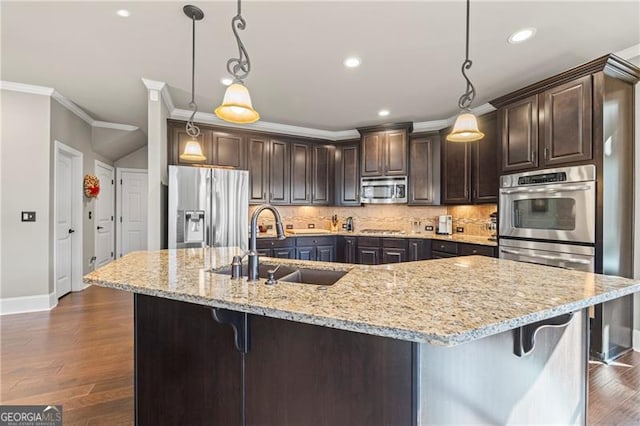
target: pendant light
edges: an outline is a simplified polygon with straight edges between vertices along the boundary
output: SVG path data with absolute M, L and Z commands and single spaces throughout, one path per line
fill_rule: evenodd
M 222 103 L 219 107 L 215 109 L 215 114 L 221 119 L 228 122 L 242 124 L 248 124 L 258 121 L 260 117 L 259 113 L 253 108 L 249 92 L 243 81 L 249 74 L 251 66 L 247 52 L 239 36 L 238 31 L 246 29 L 246 23 L 244 19 L 241 15 L 241 0 L 237 1 L 237 14 L 232 19 L 231 23 L 233 32 L 237 42 L 239 53 L 237 58 L 232 58 L 227 61 L 227 70 L 234 78 L 233 83 L 227 87 Z
M 446 137 L 447 141 L 454 142 L 468 142 L 477 141 L 483 138 L 484 134 L 478 130 L 478 126 L 477 119 L 470 109 L 471 104 L 475 97 L 475 88 L 465 72 L 472 67 L 472 62 L 469 58 L 469 30 L 470 0 L 466 0 L 466 58 L 462 65 L 461 71 L 463 76 L 466 81 L 466 91 L 459 97 L 458 106 L 461 111 L 456 120 L 452 132 Z
M 191 101 L 188 106 L 193 109 L 192 114 L 186 124 L 186 132 L 192 139 L 186 143 L 183 153 L 178 157 L 182 160 L 196 162 L 203 162 L 207 158 L 203 155 L 201 145 L 197 139 L 200 134 L 200 129 L 194 124 L 193 120 L 198 108 L 195 99 L 195 86 L 194 82 L 195 78 L 195 22 L 203 19 L 204 14 L 200 8 L 192 5 L 187 5 L 183 7 L 184 14 L 192 20 L 192 94 Z

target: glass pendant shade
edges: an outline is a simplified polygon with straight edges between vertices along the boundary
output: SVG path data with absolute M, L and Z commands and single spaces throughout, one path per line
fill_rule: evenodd
M 187 142 L 187 143 L 182 154 L 180 154 L 180 159 L 187 161 L 205 161 L 206 157 L 203 155 L 200 143 L 196 140 L 191 140 Z
M 446 137 L 447 141 L 454 142 L 471 142 L 481 140 L 486 135 L 479 131 L 477 120 L 474 114 L 467 112 L 463 112 L 457 117 L 451 133 Z
M 253 108 L 250 95 L 248 90 L 242 83 L 234 83 L 227 87 L 224 97 L 222 105 L 215 109 L 215 114 L 221 119 L 228 122 L 242 124 L 252 123 L 258 121 L 260 117 L 259 113 Z

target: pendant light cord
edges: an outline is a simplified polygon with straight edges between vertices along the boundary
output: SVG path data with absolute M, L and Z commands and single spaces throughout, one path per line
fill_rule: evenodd
M 462 65 L 461 70 L 463 76 L 466 81 L 466 91 L 460 97 L 458 103 L 459 110 L 468 110 L 476 95 L 475 88 L 466 73 L 472 66 L 472 62 L 469 58 L 469 51 L 470 5 L 470 0 L 466 0 L 466 35 L 465 56 L 465 60 Z
M 245 47 L 239 36 L 238 30 L 244 30 L 246 27 L 246 22 L 241 14 L 241 0 L 238 0 L 237 5 L 237 14 L 232 19 L 231 26 L 232 24 L 232 30 L 237 42 L 239 54 L 237 58 L 232 58 L 227 61 L 227 71 L 234 76 L 234 83 L 242 83 L 243 81 L 249 74 L 251 66 L 249 57 Z
M 196 19 L 195 15 L 192 15 L 192 82 L 191 101 L 188 106 L 193 109 L 193 111 L 186 125 L 186 131 L 192 138 L 196 138 L 200 135 L 200 131 L 199 127 L 194 124 L 193 120 L 198 109 L 198 107 L 195 101 L 195 25 Z

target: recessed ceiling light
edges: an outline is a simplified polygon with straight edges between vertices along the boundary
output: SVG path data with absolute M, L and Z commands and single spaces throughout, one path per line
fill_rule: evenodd
M 230 78 L 222 78 L 221 81 L 222 84 L 226 86 L 228 86 L 232 84 L 233 82 L 234 81 Z
M 515 44 L 523 42 L 533 37 L 536 33 L 536 28 L 526 28 L 517 31 L 510 35 L 508 39 L 508 43 Z
M 128 10 L 122 9 L 116 12 L 118 16 L 123 17 L 128 17 L 130 16 L 130 12 Z
M 385 109 L 378 111 L 378 115 L 384 117 L 384 116 L 388 116 L 390 113 L 390 111 Z
M 344 66 L 348 68 L 355 68 L 361 65 L 361 61 L 359 58 L 355 57 L 349 57 L 344 60 Z

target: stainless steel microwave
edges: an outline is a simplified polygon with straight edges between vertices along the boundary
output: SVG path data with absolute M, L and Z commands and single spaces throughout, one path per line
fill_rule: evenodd
M 398 204 L 407 203 L 407 176 L 400 177 L 365 177 L 361 178 L 361 202 L 375 204 Z

